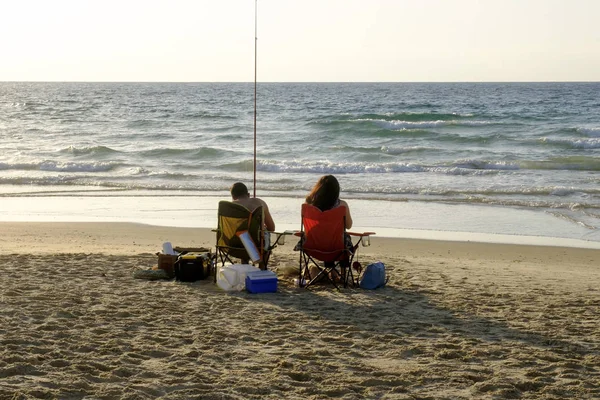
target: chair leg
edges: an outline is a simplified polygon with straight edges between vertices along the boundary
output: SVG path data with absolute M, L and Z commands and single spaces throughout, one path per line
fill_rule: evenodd
M 318 270 L 318 267 L 314 262 L 308 255 L 304 254 L 303 255 L 303 264 L 302 279 L 304 279 L 305 283 L 305 288 L 309 283 L 314 282 L 314 280 L 318 274 L 318 271 L 317 273 L 313 273 L 312 269 L 316 266 Z
M 308 287 L 315 283 L 319 282 L 320 280 L 325 279 L 331 283 L 337 290 L 340 290 L 339 284 L 343 285 L 343 287 L 347 287 L 349 278 L 348 277 L 348 273 L 350 272 L 349 263 L 347 260 L 339 262 L 324 262 L 322 266 L 304 252 L 300 251 L 299 260 L 299 269 L 298 278 L 300 283 L 304 279 L 306 283 L 305 283 L 304 287 Z M 316 268 L 319 272 L 313 273 L 310 271 L 312 268 Z
M 298 285 L 301 287 L 305 286 L 302 284 L 304 268 L 303 259 L 303 254 L 301 250 L 299 253 L 299 264 L 298 281 Z
M 317 277 L 320 276 L 320 268 L 318 266 L 307 254 L 300 251 L 300 258 L 299 281 L 300 283 L 304 282 L 305 283 L 300 285 L 306 288 L 317 281 Z M 316 274 L 311 273 L 311 269 L 314 264 L 319 270 Z
M 264 264 L 264 269 L 261 265 L 261 269 L 267 270 L 268 268 L 268 263 L 270 258 L 271 252 L 271 250 L 265 250 L 263 253 L 263 255 L 261 263 Z
M 346 287 L 348 287 L 350 283 L 351 284 L 353 288 L 355 286 L 353 270 L 351 265 L 348 266 L 348 271 L 346 277 Z
M 332 277 L 332 273 L 339 274 L 335 267 L 337 264 L 329 262 L 323 264 L 323 266 L 321 266 L 311 258 L 309 258 L 313 265 L 317 268 L 319 272 L 313 277 L 311 273 L 312 279 L 308 282 L 307 282 L 306 286 L 309 286 L 323 279 L 329 281 L 337 290 L 341 290 L 340 289 L 336 281 L 337 280 Z
M 319 272 L 316 275 L 316 276 L 306 283 L 306 287 L 307 287 L 315 283 L 320 281 L 321 279 L 325 279 L 329 281 L 338 291 L 339 287 L 335 281 L 335 279 L 332 279 L 330 275 L 332 270 L 329 270 L 324 268 L 320 268 Z

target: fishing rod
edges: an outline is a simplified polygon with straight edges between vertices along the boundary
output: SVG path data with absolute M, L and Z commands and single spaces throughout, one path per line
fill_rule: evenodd
M 254 147 L 253 170 L 253 196 L 256 197 L 256 160 L 257 134 L 257 128 L 256 124 L 257 120 L 257 39 L 257 0 L 255 0 L 255 52 L 254 75 Z

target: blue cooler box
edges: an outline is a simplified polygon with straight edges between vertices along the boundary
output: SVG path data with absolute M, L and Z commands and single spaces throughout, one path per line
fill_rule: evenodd
M 278 280 L 276 274 L 272 271 L 264 270 L 259 271 L 252 271 L 247 274 L 245 282 L 246 290 L 251 293 L 262 293 L 277 292 L 277 284 Z

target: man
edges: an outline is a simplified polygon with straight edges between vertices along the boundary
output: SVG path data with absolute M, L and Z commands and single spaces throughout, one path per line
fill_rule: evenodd
M 266 231 L 274 231 L 275 229 L 275 224 L 269 211 L 267 204 L 261 198 L 253 198 L 251 197 L 245 184 L 238 182 L 233 184 L 230 191 L 232 198 L 232 202 L 243 206 L 252 212 L 259 206 L 263 206 L 263 221 Z M 263 258 L 259 264 L 260 269 L 266 269 L 266 260 L 268 260 L 270 252 L 267 251 L 263 256 Z M 269 246 L 270 236 L 267 232 L 265 232 L 265 242 L 267 247 Z M 242 256 L 241 261 L 244 265 L 249 263 L 249 258 Z
M 262 199 L 258 198 L 251 198 L 246 185 L 240 182 L 238 182 L 232 185 L 230 192 L 234 203 L 237 203 L 242 205 L 252 212 L 258 207 L 263 206 L 264 222 L 265 226 L 268 231 L 275 231 L 275 224 L 270 213 L 267 205 Z

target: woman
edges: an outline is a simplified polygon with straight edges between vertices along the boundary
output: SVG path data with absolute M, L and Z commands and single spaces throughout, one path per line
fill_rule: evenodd
M 350 229 L 353 223 L 348 204 L 339 198 L 340 188 L 338 180 L 332 175 L 325 175 L 320 178 L 311 191 L 305 198 L 305 202 L 318 208 L 322 211 L 325 211 L 342 206 L 346 207 L 346 214 L 345 225 L 346 229 Z
M 320 209 L 321 211 L 325 211 L 339 207 L 344 206 L 346 210 L 345 223 L 345 228 L 350 229 L 353 223 L 349 207 L 346 201 L 339 199 L 340 189 L 338 180 L 332 175 L 325 175 L 320 178 L 311 191 L 305 198 L 305 203 L 312 205 Z M 350 235 L 345 234 L 345 245 L 349 252 L 353 254 L 353 244 Z M 342 260 L 340 264 L 342 276 L 346 276 L 346 270 L 349 266 L 348 260 Z M 314 277 L 319 272 L 318 268 L 313 266 L 309 268 L 310 277 Z M 331 278 L 340 281 L 343 279 L 336 273 Z

